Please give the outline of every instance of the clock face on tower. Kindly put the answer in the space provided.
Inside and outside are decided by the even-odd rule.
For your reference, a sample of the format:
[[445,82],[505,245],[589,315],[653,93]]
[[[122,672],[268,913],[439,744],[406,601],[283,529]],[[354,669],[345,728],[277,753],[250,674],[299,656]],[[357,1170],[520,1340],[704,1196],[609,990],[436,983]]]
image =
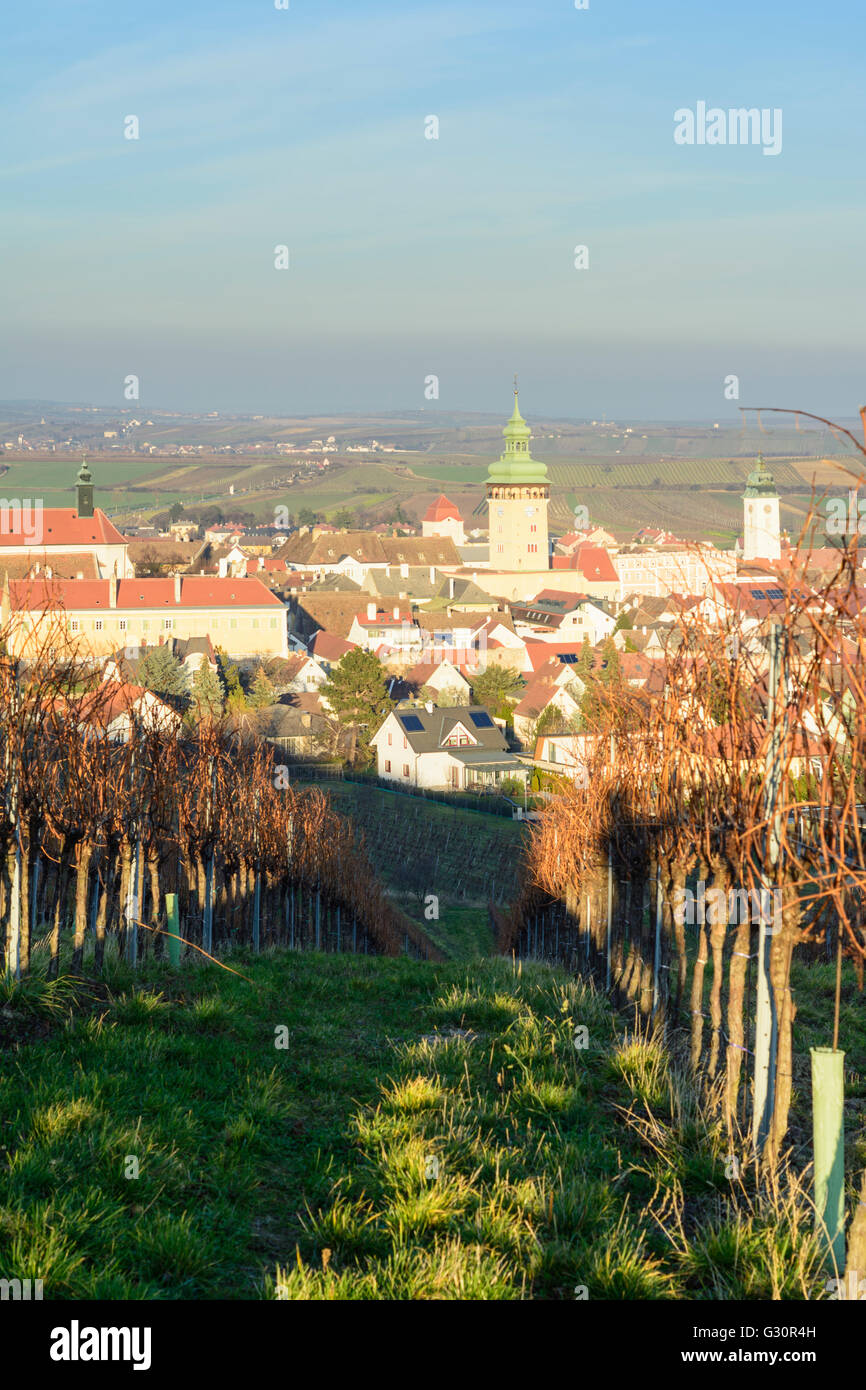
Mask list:
[[535,515],[535,507],[526,507],[525,510],[525,514],[527,517],[531,517]]
[[497,509],[497,515],[501,517],[504,515],[504,509],[500,507],[500,508]]

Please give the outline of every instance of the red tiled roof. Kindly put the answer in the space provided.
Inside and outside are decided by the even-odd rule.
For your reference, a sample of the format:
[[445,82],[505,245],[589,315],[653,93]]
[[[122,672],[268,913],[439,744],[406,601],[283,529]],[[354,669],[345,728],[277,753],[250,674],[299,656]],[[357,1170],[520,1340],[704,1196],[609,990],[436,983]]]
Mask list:
[[79,517],[75,508],[44,508],[41,513],[41,524],[42,532],[38,544],[34,544],[32,539],[19,532],[0,531],[0,547],[14,546],[32,550],[41,550],[47,546],[59,546],[105,544],[124,545],[127,541],[102,510],[96,507],[92,518]]
[[525,648],[527,656],[533,671],[535,672],[548,661],[560,654],[572,654],[579,655],[583,650],[583,642],[551,642],[547,641],[541,642],[526,641]]
[[598,582],[618,582],[619,577],[609,554],[603,547],[584,542],[577,547],[573,554],[566,556],[561,555],[552,557],[552,569],[576,569],[586,580]]
[[442,493],[431,505],[424,516],[422,521],[431,522],[438,522],[447,519],[461,520],[461,516],[457,507]]
[[325,660],[334,662],[338,661],[350,651],[357,650],[357,644],[346,640],[333,633],[320,629],[314,635],[309,644],[309,649],[312,654]]
[[[175,581],[172,577],[118,580],[116,610],[121,611],[167,607],[205,608],[282,606],[275,594],[256,578],[226,579],[185,575],[181,580],[180,604],[175,603]],[[55,607],[70,611],[103,609],[110,612],[110,580],[38,580],[10,582],[10,596],[13,609],[37,610]]]
[[413,623],[413,617],[411,611],[400,611],[398,617],[394,617],[393,610],[378,609],[375,617],[368,617],[365,610],[356,614],[356,619],[361,626],[400,626],[404,623]]

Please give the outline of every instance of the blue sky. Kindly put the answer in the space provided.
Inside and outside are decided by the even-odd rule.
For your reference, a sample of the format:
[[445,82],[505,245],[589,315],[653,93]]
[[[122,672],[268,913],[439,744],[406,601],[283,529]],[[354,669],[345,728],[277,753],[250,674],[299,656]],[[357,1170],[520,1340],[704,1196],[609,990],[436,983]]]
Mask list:
[[[723,378],[738,374],[742,401],[850,414],[865,398],[863,342],[866,215],[863,173],[863,3],[592,0],[579,12],[571,0],[470,0],[440,4],[291,0],[288,12],[265,0],[131,4],[49,1],[0,20],[5,73],[0,95],[1,399],[32,397],[123,405],[123,377],[140,376],[142,408],[298,413],[415,409],[503,410],[514,370],[520,372],[525,410],[579,417],[734,419]],[[783,142],[777,158],[754,146],[677,146],[673,112],[698,104],[782,109]],[[290,247],[290,270],[274,270],[274,246]],[[424,379],[439,376],[439,402],[424,401]],[[574,270],[574,246],[589,246],[589,269]],[[139,117],[140,139],[123,139],[126,116]],[[428,115],[439,117],[439,140],[423,138]]]

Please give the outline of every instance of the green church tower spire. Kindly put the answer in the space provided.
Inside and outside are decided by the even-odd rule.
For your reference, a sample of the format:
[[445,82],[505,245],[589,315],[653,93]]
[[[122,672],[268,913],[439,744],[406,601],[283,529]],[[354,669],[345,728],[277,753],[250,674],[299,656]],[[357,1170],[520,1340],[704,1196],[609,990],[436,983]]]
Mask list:
[[513,413],[502,431],[506,441],[504,451],[499,460],[489,465],[487,483],[516,484],[520,485],[547,484],[549,480],[545,464],[532,458],[530,452],[531,429],[520,414],[517,385],[515,377]]

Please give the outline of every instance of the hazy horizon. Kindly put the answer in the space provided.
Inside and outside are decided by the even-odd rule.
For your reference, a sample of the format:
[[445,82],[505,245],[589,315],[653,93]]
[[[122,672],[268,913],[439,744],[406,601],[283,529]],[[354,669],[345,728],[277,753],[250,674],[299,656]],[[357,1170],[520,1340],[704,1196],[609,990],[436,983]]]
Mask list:
[[[74,7],[46,0],[36,27],[26,10],[5,16],[4,150],[1,397],[103,401],[122,409],[125,377],[140,378],[139,409],[297,416],[442,409],[502,415],[517,370],[527,416],[738,422],[737,404],[786,405],[849,419],[862,399],[862,250],[866,220],[858,170],[863,91],[854,61],[866,24],[853,0],[813,8],[735,0],[714,12],[671,0],[650,10],[632,0],[577,9],[565,0],[470,0],[409,10],[389,0],[359,8],[341,0],[250,7],[239,0],[190,0],[180,11],[158,0],[143,13],[92,0]],[[756,144],[676,144],[675,113],[703,106],[780,113],[778,152]],[[739,401],[724,398],[725,378],[739,377]],[[438,377],[439,402],[423,398],[429,377]],[[274,268],[279,246],[288,247],[289,269]],[[574,268],[579,246],[587,247],[588,268]]]

